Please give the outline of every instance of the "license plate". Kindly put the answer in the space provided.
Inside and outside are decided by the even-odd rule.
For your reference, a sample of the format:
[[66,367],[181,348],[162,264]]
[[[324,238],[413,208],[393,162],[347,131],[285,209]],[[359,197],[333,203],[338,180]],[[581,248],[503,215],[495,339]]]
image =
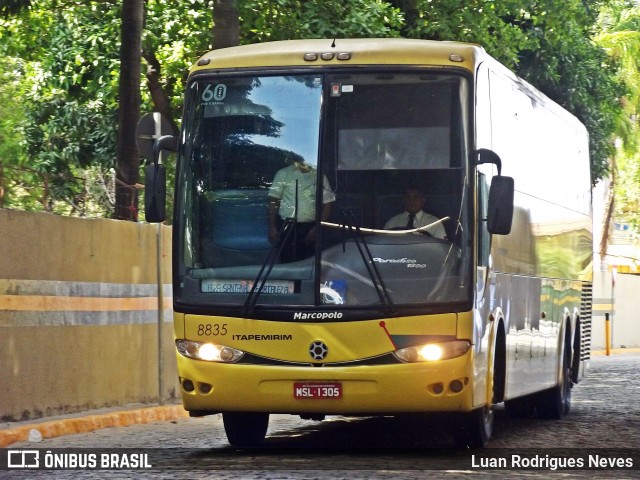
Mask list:
[[330,383],[319,383],[299,382],[295,382],[293,390],[294,398],[299,399],[338,399],[342,397],[342,384],[334,382]]

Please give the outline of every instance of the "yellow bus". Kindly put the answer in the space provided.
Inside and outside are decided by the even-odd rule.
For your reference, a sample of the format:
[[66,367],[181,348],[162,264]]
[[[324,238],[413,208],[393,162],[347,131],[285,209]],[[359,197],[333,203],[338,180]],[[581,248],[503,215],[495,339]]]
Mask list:
[[[272,42],[207,52],[191,69],[186,88],[182,130],[179,136],[158,138],[154,151],[178,150],[173,226],[174,330],[182,402],[193,417],[221,412],[229,443],[242,447],[258,445],[265,439],[270,414],[291,414],[320,421],[327,415],[361,416],[453,413],[452,436],[461,445],[484,446],[492,434],[494,405],[504,402],[509,413],[561,418],[569,411],[572,386],[582,377],[589,358],[592,246],[591,188],[587,130],[577,119],[496,61],[477,45],[404,39],[331,39]],[[156,161],[146,169],[146,220],[164,220],[164,168]]]

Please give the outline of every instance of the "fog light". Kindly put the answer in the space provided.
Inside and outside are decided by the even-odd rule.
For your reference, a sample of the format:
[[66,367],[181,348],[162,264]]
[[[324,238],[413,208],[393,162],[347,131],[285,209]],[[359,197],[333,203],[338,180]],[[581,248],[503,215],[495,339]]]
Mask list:
[[212,386],[209,384],[204,383],[200,385],[200,392],[204,394],[208,394],[212,390]]
[[433,385],[432,386],[432,391],[436,394],[440,394],[443,392],[444,388],[443,384],[441,383],[437,383]]
[[193,392],[195,388],[193,383],[191,380],[185,379],[184,381],[183,379],[182,385],[185,391],[189,392]]
[[450,390],[455,393],[459,393],[463,388],[463,384],[459,380],[455,380],[451,382],[449,386]]

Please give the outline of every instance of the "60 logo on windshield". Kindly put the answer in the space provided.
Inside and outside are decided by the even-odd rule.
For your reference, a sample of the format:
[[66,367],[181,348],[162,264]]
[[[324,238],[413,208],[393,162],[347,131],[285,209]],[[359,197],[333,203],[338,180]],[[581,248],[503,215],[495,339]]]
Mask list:
[[225,99],[227,92],[227,88],[225,84],[220,84],[213,86],[209,83],[204,90],[201,97],[203,102],[217,101],[221,101]]
[[197,336],[223,336],[227,334],[227,324],[198,324]]

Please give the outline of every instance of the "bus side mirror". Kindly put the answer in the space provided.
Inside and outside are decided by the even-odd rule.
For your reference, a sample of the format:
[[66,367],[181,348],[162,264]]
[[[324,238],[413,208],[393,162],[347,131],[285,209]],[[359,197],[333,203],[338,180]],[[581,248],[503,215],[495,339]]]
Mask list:
[[160,156],[163,150],[176,151],[176,138],[168,134],[157,139],[153,145],[153,163],[145,168],[145,220],[150,223],[158,223],[164,221],[166,217],[166,171],[164,166],[160,162]]
[[511,230],[514,210],[514,181],[512,177],[498,175],[493,177],[489,193],[487,219],[487,229],[491,234],[505,235],[509,234]]

